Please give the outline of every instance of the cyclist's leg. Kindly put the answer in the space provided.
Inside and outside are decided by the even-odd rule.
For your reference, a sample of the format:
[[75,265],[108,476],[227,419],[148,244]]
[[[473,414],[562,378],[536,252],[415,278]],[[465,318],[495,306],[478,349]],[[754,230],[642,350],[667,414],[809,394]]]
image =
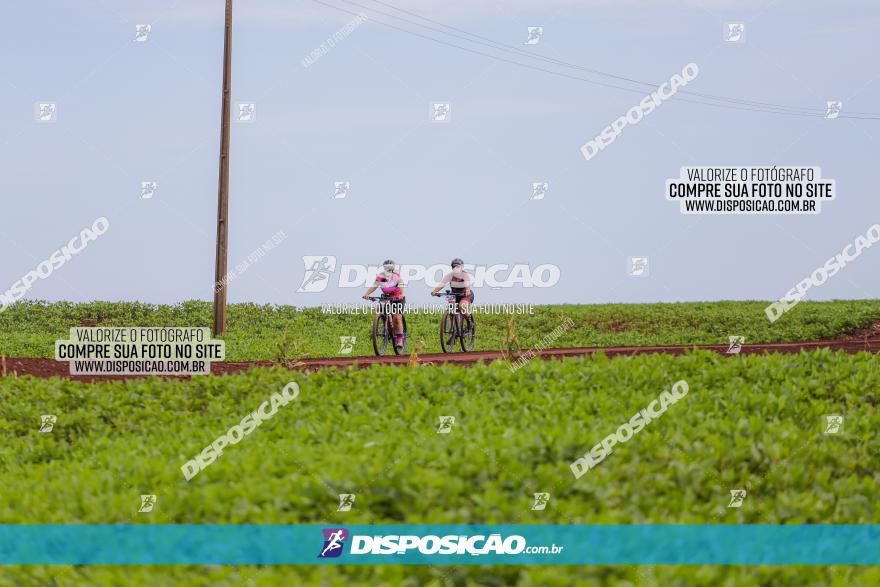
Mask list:
[[470,293],[465,296],[462,296],[459,302],[459,306],[464,317],[464,328],[470,328],[471,322],[472,320],[471,315],[471,311],[470,307],[474,299],[474,294],[472,290]]
[[403,343],[403,335],[404,337],[402,316],[404,303],[405,303],[405,298],[395,298],[393,305],[393,317],[394,329],[396,336],[395,343],[400,347]]

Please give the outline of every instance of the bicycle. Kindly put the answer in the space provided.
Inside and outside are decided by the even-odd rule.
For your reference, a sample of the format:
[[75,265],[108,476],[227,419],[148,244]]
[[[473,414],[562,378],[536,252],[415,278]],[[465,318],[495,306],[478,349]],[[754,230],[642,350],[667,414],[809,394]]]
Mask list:
[[469,352],[473,350],[475,342],[475,322],[473,316],[463,314],[460,310],[460,306],[456,301],[456,296],[450,289],[435,295],[439,297],[445,295],[448,303],[447,310],[441,319],[440,334],[441,349],[445,353],[453,352],[457,338],[462,352]]
[[407,328],[405,316],[401,312],[401,318],[403,333],[402,345],[398,348],[395,342],[394,314],[388,310],[391,303],[400,298],[391,298],[383,296],[367,298],[371,301],[381,303],[373,322],[371,337],[374,351],[377,356],[385,356],[390,341],[396,355],[405,354],[407,339]]

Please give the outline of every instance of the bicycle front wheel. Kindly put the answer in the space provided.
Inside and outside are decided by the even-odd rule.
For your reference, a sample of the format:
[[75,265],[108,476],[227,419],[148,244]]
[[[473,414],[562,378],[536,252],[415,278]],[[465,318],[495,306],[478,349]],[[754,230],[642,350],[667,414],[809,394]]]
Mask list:
[[372,342],[375,354],[378,356],[384,356],[387,350],[389,339],[391,335],[387,328],[387,320],[384,314],[380,313],[377,313],[374,319],[372,334]]
[[402,341],[400,348],[396,347],[396,339],[394,349],[395,354],[400,355],[406,354],[407,334],[407,328],[405,316],[401,315],[402,331],[403,336]]
[[440,336],[440,340],[441,348],[444,353],[454,352],[457,333],[455,315],[450,312],[446,312],[441,319]]

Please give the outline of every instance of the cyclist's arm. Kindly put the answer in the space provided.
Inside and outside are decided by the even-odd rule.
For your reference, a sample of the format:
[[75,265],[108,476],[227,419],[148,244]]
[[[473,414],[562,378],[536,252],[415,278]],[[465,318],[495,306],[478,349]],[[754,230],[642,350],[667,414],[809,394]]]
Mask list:
[[431,293],[432,295],[436,294],[446,286],[451,280],[451,274],[446,274],[441,280],[438,285]]
[[362,298],[366,298],[365,299],[371,295],[378,287],[379,286],[374,284],[374,285],[369,288],[368,289]]

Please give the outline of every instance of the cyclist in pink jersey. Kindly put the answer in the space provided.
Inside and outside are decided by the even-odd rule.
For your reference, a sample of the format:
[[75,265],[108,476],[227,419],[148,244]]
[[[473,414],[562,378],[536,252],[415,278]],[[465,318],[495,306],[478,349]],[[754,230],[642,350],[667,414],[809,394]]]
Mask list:
[[399,273],[395,272],[395,262],[390,259],[383,262],[383,271],[378,274],[373,284],[362,297],[367,300],[376,289],[382,289],[382,299],[387,301],[389,314],[392,314],[396,337],[395,344],[400,349],[403,344],[403,326],[401,317],[405,303],[405,285],[402,281]]

